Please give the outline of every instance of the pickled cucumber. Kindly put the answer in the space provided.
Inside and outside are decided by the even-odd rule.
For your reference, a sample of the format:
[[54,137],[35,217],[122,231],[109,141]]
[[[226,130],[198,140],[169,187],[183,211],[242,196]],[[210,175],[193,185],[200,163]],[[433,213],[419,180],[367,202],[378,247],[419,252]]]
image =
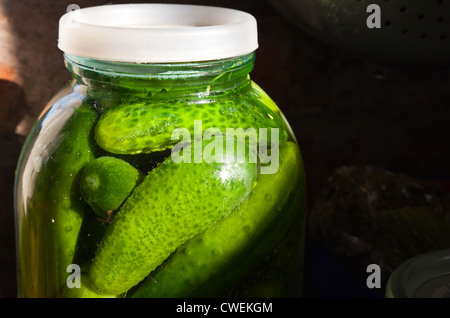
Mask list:
[[[201,131],[202,135],[208,128],[218,128],[224,136],[229,128],[243,128],[232,132],[242,136],[248,128],[255,129],[255,137],[259,141],[260,132],[259,128],[267,128],[267,141],[270,149],[271,141],[281,146],[287,140],[288,136],[280,116],[261,102],[257,103],[245,96],[240,96],[238,101],[232,99],[223,101],[217,101],[212,103],[186,104],[175,103],[171,104],[161,102],[152,104],[139,103],[135,104],[121,104],[103,113],[96,127],[95,137],[99,146],[109,152],[116,154],[135,154],[145,152],[161,151],[174,145],[179,140],[172,140],[172,132],[178,128],[186,128],[194,137],[194,120],[201,120]],[[278,140],[272,140],[272,128],[278,129]]]
[[86,202],[90,205],[99,218],[109,220],[112,212],[116,211],[125,200],[131,193],[134,188],[143,178],[143,174],[126,162],[117,158],[106,156],[102,156],[87,164],[83,170],[81,176],[80,185],[81,193]]
[[[287,142],[280,152],[281,161],[278,172],[274,175],[264,174],[259,175],[256,185],[249,196],[235,211],[183,245],[159,268],[151,274],[136,290],[132,296],[136,298],[169,297],[186,297],[194,294],[202,296],[219,296],[226,289],[223,285],[233,284],[239,277],[247,272],[245,265],[253,264],[269,253],[277,239],[285,233],[286,229],[297,214],[297,210],[283,210],[283,216],[277,207],[285,206],[286,201],[293,196],[304,201],[304,197],[299,196],[296,191],[303,190],[305,180],[302,174],[302,164],[298,146],[292,142]],[[273,194],[274,188],[282,194],[276,196]],[[214,284],[210,281],[213,277],[217,278]],[[293,183],[285,183],[288,178]]]
[[[178,247],[197,234],[202,232],[236,208],[251,191],[258,174],[258,164],[249,160],[249,152],[243,154],[232,147],[225,147],[224,157],[232,160],[221,162],[212,162],[203,158],[202,163],[186,162],[176,163],[169,158],[148,174],[119,210],[112,221],[91,265],[89,276],[96,291],[102,294],[122,294],[137,284],[159,265]],[[234,156],[225,156],[230,153]]]
[[[34,193],[27,201],[27,218],[24,218],[21,227],[21,239],[19,247],[20,273],[27,285],[20,288],[27,292],[23,297],[57,297],[69,274],[66,271],[68,264],[72,263],[76,243],[85,210],[87,206],[79,193],[79,179],[81,171],[87,163],[94,159],[93,128],[98,116],[86,103],[68,113],[70,117],[59,131],[36,130],[37,137],[36,143],[41,142],[48,147],[28,160],[34,160]],[[58,134],[54,144],[47,144],[49,134]],[[63,114],[69,110],[59,110]]]
[[90,281],[88,275],[83,272],[80,277],[80,286],[78,287],[69,288],[67,285],[65,285],[61,294],[60,298],[118,298],[114,295],[103,295],[99,294],[92,289]]

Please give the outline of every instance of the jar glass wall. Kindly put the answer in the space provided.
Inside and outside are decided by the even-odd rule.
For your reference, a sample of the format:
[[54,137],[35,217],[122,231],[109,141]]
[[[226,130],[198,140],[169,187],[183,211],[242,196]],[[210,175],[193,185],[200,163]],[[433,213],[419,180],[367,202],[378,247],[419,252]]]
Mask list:
[[[142,6],[104,6],[91,10],[76,23],[62,29],[66,65],[74,79],[54,97],[33,128],[24,145],[17,168],[15,190],[19,293],[20,297],[258,297],[301,297],[305,228],[305,176],[301,154],[294,135],[281,111],[273,101],[249,76],[255,61],[255,45],[250,51],[247,45],[255,30],[252,19],[235,11],[198,7],[200,11],[214,12],[221,26],[171,28],[104,26],[111,16],[143,19],[145,9],[149,14],[159,10],[163,16],[183,18],[172,14],[175,10],[190,21],[194,7]],[[204,36],[224,41],[223,47],[201,50]],[[178,51],[164,62],[164,51],[177,45],[185,45],[184,55]],[[105,36],[88,46],[81,40],[96,33]],[[154,51],[147,49],[148,43],[140,43],[149,37],[159,41]],[[136,61],[148,52],[150,56],[148,61]],[[105,49],[111,45],[119,49],[119,53]],[[112,29],[118,37],[105,37]],[[200,45],[193,50],[186,41]],[[199,59],[206,51],[211,59]],[[167,32],[168,37],[158,38],[160,32]],[[180,42],[167,41],[171,36]],[[234,23],[226,23],[224,16]]]
[[[21,155],[17,174],[16,195],[20,295],[24,297],[103,297],[107,296],[164,297],[209,296],[301,296],[301,286],[305,209],[305,182],[302,161],[296,140],[278,107],[249,77],[254,61],[254,53],[237,58],[210,62],[163,64],[134,64],[99,61],[71,56],[66,57],[68,69],[73,72],[75,80],[63,90],[32,130]],[[219,179],[232,180],[234,171],[194,162],[184,164],[185,168],[178,170],[164,163],[173,159],[173,149],[182,139],[173,138],[173,130],[186,129],[194,142],[197,134],[204,143],[208,131],[227,135],[227,128],[238,138],[240,128],[251,145],[251,131],[256,131],[257,147],[256,176],[238,175],[248,179],[250,186],[244,193],[235,192],[236,185],[214,188],[216,178],[204,179],[219,168]],[[220,217],[214,218],[214,201],[237,196],[236,202],[223,203],[226,208],[220,210]],[[124,173],[119,166],[105,162],[93,165],[100,158],[115,158],[129,168]],[[161,263],[139,262],[149,253],[148,258],[156,257],[151,249],[162,252]],[[264,129],[269,131],[266,140],[276,146],[262,157]],[[81,269],[81,288],[73,287],[76,265]],[[195,228],[171,244],[166,243],[189,226]],[[108,205],[112,198],[120,201],[109,210],[101,205]],[[120,274],[110,276],[105,267]],[[135,170],[142,180],[132,179]],[[94,166],[90,174],[86,172],[88,166]],[[146,237],[162,235],[152,241]],[[252,165],[243,165],[243,169],[252,169]]]

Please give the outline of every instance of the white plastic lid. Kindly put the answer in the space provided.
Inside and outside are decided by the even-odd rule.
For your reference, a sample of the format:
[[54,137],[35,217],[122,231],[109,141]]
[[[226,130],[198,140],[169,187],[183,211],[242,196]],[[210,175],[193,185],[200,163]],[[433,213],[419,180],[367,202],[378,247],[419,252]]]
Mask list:
[[61,17],[59,24],[59,32],[58,47],[66,53],[77,56],[95,59],[114,61],[145,63],[185,62],[204,61],[235,57],[254,52],[258,46],[256,19],[250,14],[238,10],[218,7],[190,5],[166,4],[119,4],[84,8],[67,13]]

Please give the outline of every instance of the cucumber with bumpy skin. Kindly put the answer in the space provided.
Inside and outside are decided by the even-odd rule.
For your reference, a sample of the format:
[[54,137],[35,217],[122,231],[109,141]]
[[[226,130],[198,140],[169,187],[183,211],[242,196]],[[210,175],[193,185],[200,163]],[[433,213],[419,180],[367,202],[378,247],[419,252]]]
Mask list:
[[66,285],[64,286],[60,296],[60,298],[118,298],[114,295],[103,295],[99,294],[92,289],[90,281],[88,275],[84,273],[82,273],[79,278],[79,282],[80,286],[74,286],[70,288]]
[[119,210],[112,221],[91,265],[89,276],[96,291],[102,294],[122,294],[137,284],[166,259],[177,247],[226,216],[242,202],[252,190],[258,174],[258,164],[249,161],[249,152],[243,153],[236,151],[237,143],[235,143],[236,148],[224,147],[224,162],[211,162],[206,155],[201,162],[187,162],[175,163],[170,157],[148,174]]
[[[221,220],[177,249],[166,262],[155,271],[137,288],[132,297],[136,298],[187,297],[193,294],[208,297],[217,297],[249,270],[245,270],[269,254],[277,237],[281,236],[297,214],[297,210],[291,211],[287,210],[279,211],[279,207],[284,205],[289,196],[298,195],[296,191],[303,190],[304,183],[304,177],[301,173],[303,168],[298,146],[292,142],[287,142],[280,152],[280,165],[277,174],[260,174],[257,181],[250,195],[237,209]],[[274,188],[281,193],[277,196],[273,194]],[[293,183],[286,183],[287,179],[291,179]],[[214,277],[215,283],[209,283]],[[303,186],[298,188],[299,183]]]
[[24,297],[57,297],[61,287],[65,282],[68,275],[67,266],[72,263],[79,231],[84,216],[84,212],[88,207],[81,197],[79,190],[79,182],[80,172],[87,163],[94,159],[93,128],[98,116],[87,104],[83,104],[70,114],[68,109],[58,110],[61,114],[67,113],[70,117],[64,124],[60,131],[52,131],[43,129],[54,129],[55,126],[42,126],[35,133],[39,134],[35,142],[42,142],[39,138],[48,139],[47,134],[57,134],[54,144],[47,144],[49,151],[44,150],[40,155],[33,158],[39,172],[35,175],[34,192],[32,197],[28,198],[26,218],[23,219],[20,231],[22,233],[19,250],[20,256],[20,272],[27,284]]
[[[239,96],[239,100],[227,100],[196,104],[182,103],[166,103],[162,102],[150,104],[141,103],[133,104],[121,104],[103,113],[96,127],[95,137],[99,146],[109,152],[116,154],[129,154],[146,153],[164,150],[173,146],[179,140],[172,140],[172,132],[178,128],[188,129],[191,135],[194,136],[194,120],[201,120],[202,128],[202,134],[209,128],[218,128],[224,136],[229,128],[242,128],[241,132],[237,130],[232,132],[242,137],[248,128],[255,129],[255,137],[259,140],[260,133],[259,128],[266,128],[269,147],[272,141],[280,146],[287,140],[288,134],[279,115],[262,103],[249,99],[245,96]],[[279,140],[272,140],[272,128],[278,129]]]
[[129,196],[136,185],[140,182],[143,177],[142,173],[123,160],[108,156],[102,156],[94,160],[86,165],[82,172],[80,183],[81,193],[86,202],[91,206],[98,217],[105,220],[109,220],[112,212],[116,211],[125,200]]

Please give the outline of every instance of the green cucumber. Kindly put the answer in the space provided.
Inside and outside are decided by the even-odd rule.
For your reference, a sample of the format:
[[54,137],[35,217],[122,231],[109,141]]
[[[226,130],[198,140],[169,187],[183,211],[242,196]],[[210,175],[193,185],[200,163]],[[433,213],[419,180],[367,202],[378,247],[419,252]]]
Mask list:
[[[267,128],[267,141],[269,145],[273,142],[281,146],[288,138],[288,134],[279,115],[259,101],[255,102],[255,99],[245,96],[239,96],[239,100],[228,100],[194,104],[184,103],[165,103],[161,102],[152,104],[141,103],[133,104],[121,104],[103,113],[96,127],[95,137],[99,146],[109,152],[116,154],[130,154],[145,153],[164,150],[173,146],[178,140],[172,140],[172,134],[176,128],[186,128],[194,137],[194,121],[201,120],[201,131],[202,135],[208,128],[218,128],[224,136],[229,128],[242,128],[242,130],[236,130],[229,132],[243,137],[248,128],[255,129],[255,138],[260,139],[260,128]],[[272,140],[272,128],[278,129],[278,140]]]
[[[296,197],[304,201],[304,186],[298,186],[304,184],[303,168],[298,146],[292,142],[287,142],[280,151],[280,165],[277,174],[260,174],[251,194],[237,209],[208,229],[190,240],[182,246],[161,266],[142,282],[131,296],[137,298],[186,297],[194,294],[201,296],[219,296],[227,289],[221,285],[233,284],[242,274],[250,271],[245,269],[262,259],[269,254],[278,238],[282,236],[297,214],[298,210],[280,210],[280,206],[286,206],[287,201]],[[280,194],[275,197],[274,190]],[[212,278],[216,280],[211,284]]]
[[83,272],[80,277],[80,286],[76,287],[70,288],[66,285],[63,287],[63,291],[61,293],[60,298],[118,298],[114,295],[104,295],[98,294],[92,287],[88,275]]
[[[79,179],[81,171],[87,163],[94,159],[93,129],[98,116],[87,104],[83,104],[78,108],[74,109],[72,115],[66,110],[53,110],[71,116],[58,132],[54,126],[43,125],[36,127],[34,134],[38,134],[35,143],[41,142],[47,145],[42,151],[29,159],[34,161],[35,171],[33,189],[33,195],[28,198],[26,216],[22,221],[19,264],[20,272],[27,284],[23,289],[28,294],[23,297],[57,297],[68,276],[67,266],[72,263],[78,235],[87,205],[81,197],[79,190]],[[48,139],[47,135],[51,135],[55,143],[50,145],[44,142]]]
[[[258,174],[258,164],[250,161],[248,152],[243,154],[232,147],[225,147],[224,158],[229,158],[223,162],[212,162],[205,156],[200,163],[190,162],[175,163],[170,157],[147,175],[141,184],[137,186],[130,197],[126,200],[113,219],[91,265],[89,276],[96,291],[102,294],[122,294],[140,282],[169,256],[176,248],[214,224],[238,206],[251,192]],[[203,147],[208,146],[205,141]],[[233,153],[233,157],[227,155]]]
[[140,182],[143,177],[142,173],[126,162],[118,158],[107,156],[102,156],[87,164],[83,170],[81,176],[80,185],[81,193],[86,202],[90,205],[100,219],[109,220],[112,212],[116,211],[125,200],[129,196],[136,185]]

